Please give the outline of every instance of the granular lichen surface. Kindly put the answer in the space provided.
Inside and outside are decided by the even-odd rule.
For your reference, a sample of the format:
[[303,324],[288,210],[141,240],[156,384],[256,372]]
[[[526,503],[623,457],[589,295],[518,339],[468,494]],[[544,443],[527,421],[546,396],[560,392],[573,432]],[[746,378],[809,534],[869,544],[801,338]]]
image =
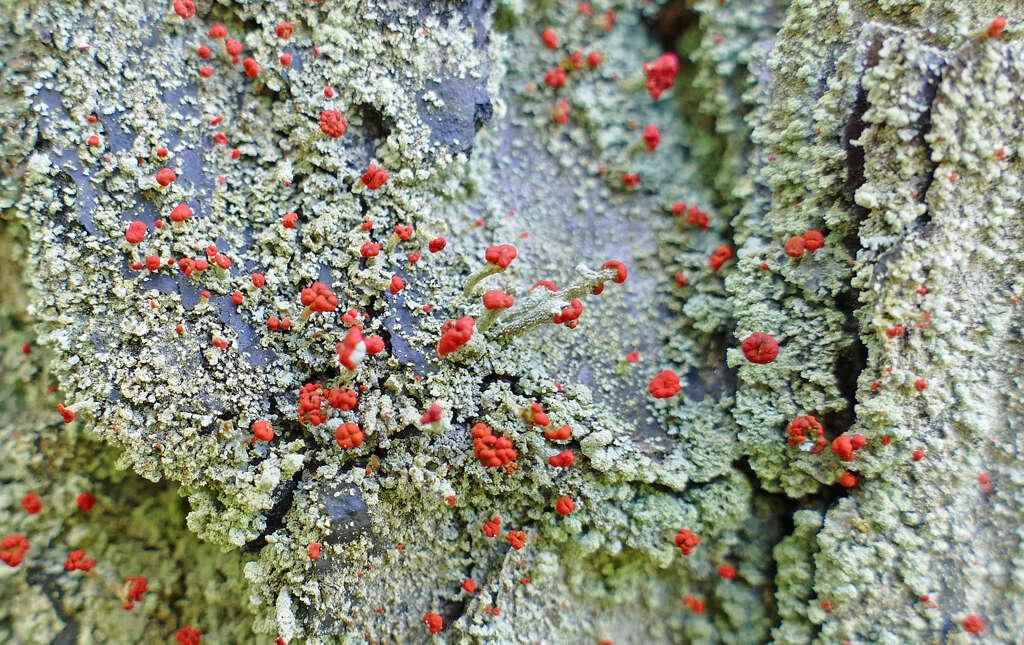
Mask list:
[[[535,643],[1014,643],[1023,633],[1021,442],[1022,147],[1020,12],[988,2],[774,0],[565,4],[514,2],[110,0],[4,5],[2,252],[3,399],[0,433],[11,457],[0,467],[0,537],[23,534],[30,545],[18,566],[2,566],[0,637],[6,642],[187,642],[196,628],[205,643]],[[73,549],[96,560],[91,572],[65,569]],[[146,576],[149,589],[131,603],[133,576]]]

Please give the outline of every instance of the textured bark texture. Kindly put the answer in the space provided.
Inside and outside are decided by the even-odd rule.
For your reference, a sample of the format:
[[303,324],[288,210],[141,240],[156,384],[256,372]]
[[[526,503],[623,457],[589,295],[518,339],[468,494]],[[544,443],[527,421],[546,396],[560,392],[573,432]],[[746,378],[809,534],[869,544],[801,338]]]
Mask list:
[[[186,625],[202,630],[202,643],[821,643],[1017,643],[1024,640],[1024,344],[1020,298],[1024,295],[1024,7],[984,0],[659,0],[582,4],[511,0],[193,0],[122,0],[23,2],[0,0],[0,166],[0,373],[0,536],[23,534],[31,545],[18,566],[0,565],[0,641],[7,643],[165,643]],[[513,443],[515,466],[489,469],[475,456],[471,429],[480,422]],[[299,415],[301,387],[353,389],[354,409],[323,406],[324,424]],[[384,345],[350,369],[339,364],[339,349],[355,324]],[[678,54],[679,74],[659,98],[646,88],[645,66],[666,52]],[[443,357],[437,349],[446,322],[466,316],[477,319],[470,342]],[[778,359],[756,365],[739,348],[754,331],[778,340]],[[330,312],[304,310],[300,293],[315,282],[326,283],[340,303]],[[819,420],[823,451],[786,433],[795,418]],[[654,399],[647,386],[664,369],[680,375],[680,393]],[[785,243],[812,230],[823,233],[823,246],[793,258]],[[485,261],[486,248],[514,244],[517,255],[503,272]],[[487,313],[480,296],[500,288],[516,299],[507,311]],[[341,423],[358,423],[364,441],[345,450],[334,434]],[[348,129],[332,138],[320,126],[323,110],[340,110]],[[149,590],[125,611],[126,577],[146,576]],[[89,575],[62,565],[75,548],[97,561]],[[361,178],[370,164],[387,170],[388,182],[372,190]],[[850,457],[828,445],[839,437],[865,439]],[[688,555],[673,542],[683,528],[701,539]],[[575,326],[554,323],[578,300],[584,309]],[[42,499],[41,512],[27,515],[20,500],[30,492]],[[270,421],[273,440],[253,440],[253,423]],[[546,428],[528,421],[535,403],[551,418]],[[548,461],[568,449],[575,459],[566,469]],[[132,221],[146,227],[142,241],[126,239]],[[652,150],[642,135],[651,124],[661,135]],[[80,492],[96,496],[91,511],[75,504]],[[554,510],[564,496],[576,505],[565,517]],[[166,186],[155,178],[165,166],[177,176]],[[497,516],[501,532],[490,537],[482,526]],[[441,617],[441,631],[428,632],[427,614]],[[420,420],[435,402],[442,419]]]

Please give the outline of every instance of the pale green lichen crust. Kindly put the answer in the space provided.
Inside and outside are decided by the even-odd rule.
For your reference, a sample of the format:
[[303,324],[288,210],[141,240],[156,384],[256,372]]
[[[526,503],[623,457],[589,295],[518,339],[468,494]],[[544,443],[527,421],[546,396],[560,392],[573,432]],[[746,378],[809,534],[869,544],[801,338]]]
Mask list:
[[[25,227],[27,311],[37,328],[5,318],[5,360],[16,367],[10,388],[45,382],[16,351],[22,336],[44,349],[59,401],[76,411],[76,424],[58,427],[51,401],[28,398],[39,417],[5,420],[1,430],[21,447],[5,470],[3,531],[35,534],[30,558],[69,586],[60,608],[33,595],[29,567],[9,571],[2,628],[18,640],[76,625],[83,642],[161,642],[180,625],[198,625],[206,642],[594,642],[969,642],[964,616],[982,615],[988,642],[1012,642],[1021,625],[1020,479],[1020,291],[1019,39],[984,39],[996,3],[830,1],[645,3],[635,8],[597,1],[588,18],[571,3],[454,3],[438,7],[392,1],[198,2],[198,15],[182,21],[165,2],[107,1],[4,7],[11,33],[22,41],[9,66],[25,96],[3,94],[7,159],[18,159],[19,181],[0,186]],[[125,523],[142,532],[103,538],[101,513],[23,516],[16,502],[40,476],[40,454],[64,467],[39,485],[62,500],[92,471],[131,505],[153,488],[109,463],[164,483]],[[100,584],[62,573],[61,559],[75,547],[92,549],[105,575],[150,575],[155,592],[130,613],[92,599]],[[643,88],[642,64],[663,52],[647,28],[674,10],[689,14],[677,45],[684,57],[676,88],[655,103]],[[848,430],[869,439],[853,463],[788,445],[785,425],[807,413],[823,419],[830,438]],[[439,359],[436,346],[445,320],[484,314],[478,292],[501,287],[518,302],[459,351]],[[316,427],[297,422],[298,389],[309,382],[354,387],[360,404]],[[350,372],[338,364],[335,346],[348,332],[339,315],[351,307],[386,347]],[[474,457],[469,428],[480,421],[519,452],[514,471],[486,468]],[[205,257],[211,244],[232,263],[185,276],[176,268],[131,270],[133,260]],[[737,344],[753,330],[773,334],[782,348],[771,365],[748,364]],[[320,279],[338,295],[338,312],[303,317],[298,292]],[[486,246],[516,244],[517,259],[466,294],[466,280],[483,268]],[[250,80],[206,31],[220,22],[262,69]],[[600,52],[600,66],[571,69],[564,87],[548,87],[543,76],[574,52]],[[681,373],[687,386],[671,400],[650,399],[646,382],[666,367]],[[782,252],[785,239],[810,229],[825,232],[825,247],[795,260]],[[553,442],[520,417],[535,402],[573,437]],[[626,262],[631,278],[588,294],[606,259]],[[578,329],[540,322],[577,296],[585,305]],[[322,137],[317,119],[327,107],[345,113],[349,130],[338,140]],[[204,540],[165,552],[182,523],[174,489],[188,499],[187,528]],[[332,434],[341,421],[360,424],[364,444],[343,452]],[[709,214],[707,231],[669,213],[680,200]],[[77,461],[39,443],[49,432],[87,452]],[[369,162],[388,169],[388,183],[373,192],[359,181]],[[699,534],[701,544],[687,557],[672,542],[681,527]],[[133,248],[123,234],[135,218],[148,224],[145,240]],[[645,152],[639,135],[649,123],[662,130],[657,151]],[[273,424],[273,442],[249,442],[254,420]],[[436,401],[444,411],[437,427],[420,428],[420,414]],[[431,637],[420,619],[432,611],[445,617],[445,630]],[[577,458],[571,469],[554,468],[547,458],[569,447]],[[554,28],[564,49],[551,51],[539,42],[542,28]],[[716,271],[707,260],[722,245],[737,254]],[[834,483],[845,469],[860,479],[848,496]],[[528,542],[517,552],[503,537],[510,530],[525,530]],[[183,223],[167,219],[181,201],[196,213]],[[179,174],[166,188],[152,178],[166,164]],[[502,534],[489,539],[480,527],[497,515]],[[577,504],[571,516],[553,512],[562,495]],[[287,43],[274,30],[285,19],[297,26]],[[391,237],[395,224],[415,227],[407,242]],[[271,316],[295,322],[288,331],[267,329]],[[360,257],[368,240],[382,244],[380,256]],[[561,100],[568,102],[568,123],[552,119]],[[684,607],[686,595],[706,603],[703,613]],[[439,254],[426,248],[439,235],[449,242]],[[563,291],[527,291],[542,279]],[[407,287],[387,292],[396,273]],[[112,446],[90,452],[92,437]]]

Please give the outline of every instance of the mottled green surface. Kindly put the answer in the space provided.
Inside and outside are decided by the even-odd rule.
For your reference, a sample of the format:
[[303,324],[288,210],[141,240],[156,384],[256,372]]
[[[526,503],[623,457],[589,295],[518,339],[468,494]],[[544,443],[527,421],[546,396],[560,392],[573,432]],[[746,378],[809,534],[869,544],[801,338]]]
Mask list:
[[[203,642],[440,642],[791,643],[1016,642],[1024,634],[1022,560],[1020,309],[1022,286],[1020,50],[1012,25],[998,42],[982,36],[1001,4],[861,0],[657,3],[619,9],[614,28],[604,32],[606,3],[595,3],[589,22],[570,3],[416,4],[393,2],[199,2],[199,14],[184,22],[163,3],[111,1],[6,7],[3,163],[4,261],[25,277],[3,285],[4,387],[1,533],[26,533],[32,545],[21,568],[0,570],[0,637],[13,642],[166,642],[186,623],[204,630]],[[509,269],[480,283],[515,294],[517,307],[446,360],[434,350],[444,320],[483,311],[462,289],[489,245],[515,243],[520,254]],[[539,279],[570,289],[576,264],[595,268],[610,258],[627,263],[631,278],[585,298],[580,327],[517,325],[564,296],[526,290]],[[300,319],[299,291],[319,278],[388,345],[351,374],[338,367],[334,345],[347,331],[336,314]],[[786,424],[805,413],[822,418],[830,438],[848,430],[869,441],[850,464],[788,446]],[[297,388],[307,382],[364,386],[358,408],[311,428],[296,421]],[[642,88],[641,66],[663,51],[652,35],[672,14],[683,17],[668,33],[684,59],[676,87],[655,104]],[[468,427],[480,421],[513,441],[519,453],[515,473],[483,468],[473,456]],[[560,424],[572,426],[573,468],[553,469],[546,458],[566,448],[517,418],[535,400]],[[134,272],[133,258],[202,257],[211,243],[233,260],[230,270]],[[263,68],[249,81],[205,32],[221,21]],[[574,71],[560,90],[545,87],[542,76],[571,50],[605,55],[599,68]],[[782,345],[778,361],[748,364],[737,345],[751,330],[772,333]],[[130,575],[148,575],[152,592],[129,613],[103,585]],[[784,240],[812,228],[825,232],[826,246],[797,260],[782,254]],[[667,367],[683,376],[684,391],[665,402],[650,398],[646,382]],[[320,136],[316,117],[327,106],[349,116],[349,132],[335,141]],[[674,221],[668,209],[678,199],[708,211],[709,231]],[[520,552],[479,529],[493,515],[528,538]],[[342,420],[360,423],[367,439],[359,449],[340,451],[332,431]],[[60,562],[73,547],[97,558],[96,578],[64,572]],[[274,26],[293,21],[293,67],[282,73]],[[339,498],[366,505],[367,527],[357,529],[335,516]],[[123,240],[129,220],[165,218],[136,249]],[[391,173],[383,189],[368,192],[358,178],[371,160]],[[153,182],[162,145],[180,179],[165,189]],[[270,419],[277,435],[271,443],[245,442],[256,419]],[[671,541],[681,527],[702,537],[692,556],[682,556]],[[419,416],[435,400],[445,411],[439,428],[419,430]],[[18,501],[29,490],[44,498],[44,513],[26,518]],[[201,79],[195,47],[214,48],[214,77]],[[660,127],[663,142],[649,154],[638,141],[649,122]],[[431,638],[419,620],[428,611],[445,615],[445,631]],[[707,257],[725,243],[738,257],[712,272]],[[88,515],[69,508],[86,487],[100,500]],[[566,51],[544,50],[538,33],[554,27]],[[562,98],[570,102],[570,123],[555,126],[550,111]],[[386,244],[396,223],[416,227],[412,240]],[[197,215],[174,225],[166,215],[183,200]],[[358,248],[369,239],[386,245],[380,256],[362,261]],[[969,612],[986,620],[980,638],[960,626]],[[297,321],[289,333],[266,330],[271,315]],[[60,425],[55,402],[75,408],[75,424]],[[846,468],[860,479],[850,492],[834,483]],[[565,519],[552,508],[563,494],[577,502]],[[443,253],[430,254],[425,243],[440,234],[449,240]],[[682,607],[687,594],[707,602],[703,615]],[[395,297],[386,288],[395,272],[408,286]],[[639,172],[640,188],[623,189],[623,172]],[[739,571],[731,582],[715,572],[725,562]],[[305,553],[312,540],[325,546],[315,563]],[[266,273],[266,287],[252,287],[249,271]],[[291,210],[300,214],[294,230],[279,223]],[[458,587],[467,576],[480,586],[472,596]]]

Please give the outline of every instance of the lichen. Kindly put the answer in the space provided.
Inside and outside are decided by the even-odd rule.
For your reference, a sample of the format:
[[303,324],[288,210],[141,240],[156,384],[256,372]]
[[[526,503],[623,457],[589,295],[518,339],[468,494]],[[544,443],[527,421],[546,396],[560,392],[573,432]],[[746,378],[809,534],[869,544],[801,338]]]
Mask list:
[[[816,1],[593,3],[589,12],[548,2],[200,2],[197,16],[182,20],[163,2],[4,4],[6,64],[21,95],[2,90],[5,235],[0,244],[27,281],[3,307],[6,400],[0,430],[17,448],[4,473],[0,526],[32,534],[31,566],[7,571],[0,635],[12,640],[73,630],[85,641],[155,642],[192,623],[213,643],[282,637],[291,643],[410,642],[428,638],[421,616],[438,612],[446,626],[433,642],[931,642],[967,642],[960,622],[970,612],[986,617],[985,637],[1008,643],[1023,627],[1011,609],[1021,594],[1019,524],[1020,313],[1019,146],[1019,39],[983,39],[995,3]],[[86,548],[106,578],[148,574],[154,592],[129,613],[113,597],[94,602],[98,581],[64,574],[59,563],[72,547]],[[821,418],[829,437],[860,432],[869,442],[852,463],[790,446],[784,430],[794,416]],[[501,288],[517,303],[451,355],[436,351],[444,321],[482,314],[479,291]],[[316,426],[297,419],[298,390],[307,382],[355,388],[360,403]],[[24,517],[16,501],[32,486],[48,500],[72,497],[89,473],[112,506]],[[336,360],[348,309],[386,348],[349,371]],[[475,456],[469,428],[480,422],[513,442],[516,468],[486,468]],[[676,86],[657,101],[645,90],[642,69],[668,46],[684,56]],[[250,80],[206,33],[220,22],[262,69]],[[737,346],[754,330],[774,335],[782,348],[774,363],[750,364]],[[512,243],[519,251],[511,266],[468,285],[489,246]],[[303,312],[298,293],[319,280],[339,298],[337,312]],[[668,367],[682,375],[683,390],[668,401],[646,396],[649,378]],[[783,254],[784,240],[811,229],[825,232],[825,246],[797,259]],[[571,439],[551,440],[522,416],[536,402]],[[585,307],[577,329],[543,324],[575,298]],[[186,274],[166,260],[222,256],[232,263]],[[340,109],[349,126],[338,140],[320,132],[319,114]],[[359,423],[364,443],[343,451],[332,434],[341,422]],[[388,182],[373,191],[359,179],[370,163],[388,170]],[[671,213],[678,201],[707,214],[707,230]],[[690,556],[672,545],[681,527],[702,538]],[[640,132],[653,123],[662,133],[656,151],[645,151]],[[147,224],[145,239],[134,246],[123,235],[132,219]],[[562,88],[544,84],[545,72],[560,65],[571,72]],[[599,52],[601,63],[574,68],[568,52]],[[273,441],[251,441],[257,419],[273,424]],[[576,456],[572,468],[554,468],[547,459],[568,448]],[[565,49],[545,49],[538,33],[550,25]],[[443,422],[423,429],[419,417],[437,402]],[[607,259],[629,266],[626,283],[613,283]],[[73,425],[58,426],[57,401],[76,411]],[[166,164],[179,178],[164,188],[152,178]],[[736,256],[715,269],[708,258],[723,246]],[[167,219],[180,202],[195,213],[182,223]],[[510,529],[527,533],[522,551],[503,539]],[[130,268],[151,254],[162,260],[157,271]],[[859,479],[851,492],[835,483],[847,469]],[[288,42],[274,33],[284,19],[297,25]],[[491,539],[480,527],[500,516],[502,533]],[[562,495],[576,502],[570,516],[553,511]],[[679,604],[687,595],[707,604],[702,613]],[[561,100],[569,104],[566,124],[552,118]],[[391,235],[396,225],[414,227],[406,242]],[[368,240],[383,246],[377,257],[359,253]],[[61,587],[60,603],[34,590]],[[448,245],[434,254],[426,244],[441,235]],[[986,494],[975,481],[983,471],[994,485]],[[290,329],[267,327],[271,317],[292,321]],[[195,54],[200,43],[215,50],[207,62]],[[680,13],[681,31],[659,29]],[[390,294],[393,274],[406,286]]]

